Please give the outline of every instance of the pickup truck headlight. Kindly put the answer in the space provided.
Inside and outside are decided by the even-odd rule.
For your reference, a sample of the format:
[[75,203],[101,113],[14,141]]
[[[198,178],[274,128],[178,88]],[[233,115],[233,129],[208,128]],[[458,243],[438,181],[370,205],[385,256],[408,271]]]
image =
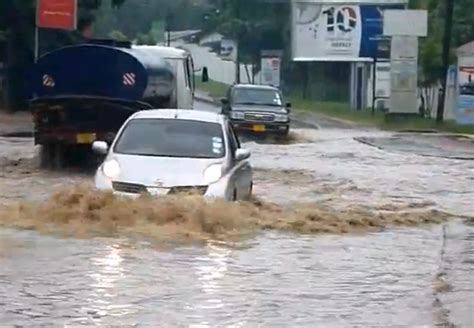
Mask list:
[[288,122],[289,119],[287,114],[279,114],[275,115],[275,122]]
[[234,119],[242,120],[245,119],[245,114],[242,112],[231,112],[230,115],[231,118]]

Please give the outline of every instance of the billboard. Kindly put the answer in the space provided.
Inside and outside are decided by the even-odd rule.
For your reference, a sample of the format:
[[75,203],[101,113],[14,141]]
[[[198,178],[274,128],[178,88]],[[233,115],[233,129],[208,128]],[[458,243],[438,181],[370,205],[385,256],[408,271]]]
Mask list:
[[278,56],[265,56],[261,58],[261,84],[266,85],[270,85],[276,87],[280,87],[280,80],[281,58]]
[[400,4],[378,5],[366,5],[334,4],[306,3],[292,2],[292,40],[293,60],[298,61],[370,61],[379,56],[379,43],[384,41],[388,38],[383,36],[383,11],[387,9],[402,9],[405,4]]
[[58,29],[71,30],[75,30],[77,26],[77,0],[37,0],[37,27],[44,28]]

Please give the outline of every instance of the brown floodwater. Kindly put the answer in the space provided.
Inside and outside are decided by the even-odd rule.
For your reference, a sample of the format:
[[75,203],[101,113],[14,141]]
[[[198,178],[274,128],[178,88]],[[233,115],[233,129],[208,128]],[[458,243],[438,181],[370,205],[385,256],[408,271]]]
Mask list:
[[72,325],[76,326],[143,325],[166,327],[213,327],[217,326],[254,327],[296,326],[300,327],[395,326],[473,326],[474,270],[474,228],[472,224],[474,191],[474,162],[450,156],[457,151],[451,143],[447,157],[446,144],[430,140],[429,157],[422,145],[413,145],[413,135],[407,136],[405,149],[399,135],[384,132],[343,129],[323,130],[295,129],[289,142],[246,140],[243,145],[251,150],[255,174],[255,200],[246,203],[209,202],[193,195],[131,201],[91,190],[91,172],[70,169],[62,172],[48,172],[38,169],[36,149],[29,138],[0,138],[0,322],[8,326]]

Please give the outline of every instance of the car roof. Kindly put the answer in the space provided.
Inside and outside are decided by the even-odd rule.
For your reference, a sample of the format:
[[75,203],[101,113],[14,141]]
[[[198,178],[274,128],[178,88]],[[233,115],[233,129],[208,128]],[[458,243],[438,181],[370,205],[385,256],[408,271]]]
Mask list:
[[246,84],[245,84],[236,84],[232,86],[232,89],[246,89],[265,90],[270,90],[279,91],[279,89],[273,86],[267,85]]
[[212,112],[207,111],[184,109],[155,109],[151,110],[144,110],[137,112],[130,117],[130,120],[135,119],[171,119],[192,120],[204,122],[223,124],[224,122],[224,117],[220,114]]
[[133,49],[138,50],[152,50],[163,57],[169,59],[179,59],[186,58],[189,53],[186,50],[178,48],[172,47],[159,46],[155,45],[154,46],[148,45],[133,45]]

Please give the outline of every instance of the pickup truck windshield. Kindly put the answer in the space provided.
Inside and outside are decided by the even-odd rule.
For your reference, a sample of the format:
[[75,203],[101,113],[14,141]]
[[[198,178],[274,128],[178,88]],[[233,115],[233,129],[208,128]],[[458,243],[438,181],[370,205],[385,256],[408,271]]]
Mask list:
[[245,105],[252,104],[259,105],[278,106],[282,106],[282,102],[281,97],[278,91],[273,90],[259,89],[244,88],[240,88],[234,90],[232,98],[234,105]]
[[224,156],[225,152],[225,146],[221,124],[188,120],[172,119],[134,119],[129,122],[121,134],[114,148],[114,152],[121,154],[134,155],[168,157],[193,158],[220,158]]

